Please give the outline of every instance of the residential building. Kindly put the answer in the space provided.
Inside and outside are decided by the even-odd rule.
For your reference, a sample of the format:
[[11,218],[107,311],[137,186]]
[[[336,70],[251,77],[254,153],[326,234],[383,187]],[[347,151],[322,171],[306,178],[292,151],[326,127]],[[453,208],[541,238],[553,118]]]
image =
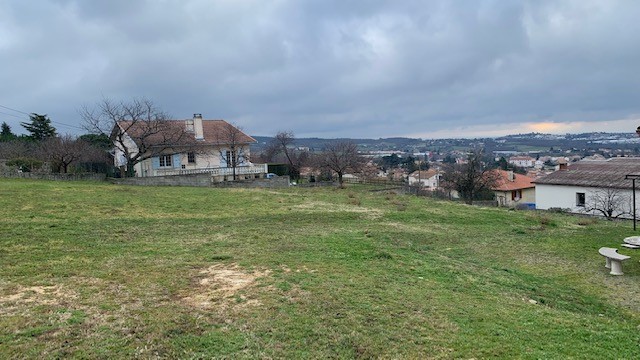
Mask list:
[[494,192],[496,200],[499,206],[514,207],[521,205],[535,208],[535,186],[533,182],[534,179],[525,175],[517,174],[512,171],[498,170],[492,170],[491,174],[496,177],[495,183],[491,188]]
[[[114,141],[114,162],[117,167],[126,166],[123,146],[131,153],[137,154],[141,149],[146,152],[145,159],[134,165],[135,175],[139,177],[192,174],[197,173],[210,173],[214,179],[222,181],[231,179],[235,172],[236,178],[243,179],[264,177],[267,172],[266,164],[253,164],[250,160],[250,144],[255,143],[254,139],[224,120],[204,120],[200,114],[194,114],[193,119],[181,120],[167,120],[158,131],[145,139],[140,134],[147,131],[145,122],[120,121],[114,128],[112,135],[112,140],[122,133],[124,141]],[[161,150],[154,150],[154,143],[163,143]],[[167,144],[165,139],[173,137],[172,143]]]
[[519,167],[527,168],[534,167],[536,163],[536,159],[533,158],[529,156],[513,156],[509,158],[508,163]]
[[640,175],[640,158],[627,158],[613,158],[605,160],[584,160],[562,166],[559,170],[534,181],[536,188],[536,208],[541,209],[560,208],[576,213],[585,213],[602,215],[601,209],[610,210],[614,217],[619,215],[630,214],[632,207],[632,181],[625,179],[626,175],[633,174]]
[[440,180],[442,175],[440,171],[436,169],[430,169],[428,170],[416,171],[412,173],[408,176],[408,184],[414,186],[419,185],[426,190],[437,190],[440,185]]

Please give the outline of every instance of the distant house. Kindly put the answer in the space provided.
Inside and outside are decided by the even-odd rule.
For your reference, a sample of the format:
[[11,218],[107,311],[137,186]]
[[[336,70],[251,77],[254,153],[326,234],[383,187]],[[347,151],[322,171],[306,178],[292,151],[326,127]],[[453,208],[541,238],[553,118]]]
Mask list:
[[[149,152],[149,156],[134,166],[135,174],[139,177],[209,173],[217,180],[227,180],[235,173],[238,179],[245,179],[263,177],[267,172],[266,164],[254,165],[250,160],[250,146],[255,140],[224,120],[204,120],[200,114],[194,114],[193,119],[181,120],[168,120],[158,132],[152,135],[151,142],[155,141],[159,143],[164,139],[168,138],[167,133],[180,134],[170,146],[163,146],[162,151],[156,152]],[[138,135],[146,130],[144,122],[134,123],[121,120],[113,130],[112,137],[123,134],[126,141],[114,141],[114,161],[117,168],[126,165],[123,146],[131,153],[137,153],[142,145],[142,137]],[[153,145],[144,144],[147,149],[151,149]]]
[[514,207],[521,205],[526,205],[531,207],[535,206],[536,197],[535,195],[536,191],[535,186],[533,183],[533,178],[523,175],[514,173],[513,171],[497,170],[491,170],[496,179],[495,183],[491,188],[494,193],[499,206]]
[[509,158],[508,163],[516,166],[521,167],[527,168],[534,167],[536,163],[536,159],[533,158],[528,156],[513,156]]
[[640,158],[613,158],[606,160],[585,160],[561,166],[559,170],[534,181],[536,188],[536,207],[540,209],[561,208],[577,213],[585,213],[600,214],[594,207],[607,207],[607,203],[613,205],[614,215],[622,213],[630,213],[632,205],[632,181],[624,179],[626,175],[633,174],[640,175]]
[[431,169],[424,171],[416,171],[412,173],[408,176],[408,181],[409,185],[416,186],[419,184],[421,187],[427,190],[437,190],[440,185],[440,180],[442,175],[439,170],[435,169]]

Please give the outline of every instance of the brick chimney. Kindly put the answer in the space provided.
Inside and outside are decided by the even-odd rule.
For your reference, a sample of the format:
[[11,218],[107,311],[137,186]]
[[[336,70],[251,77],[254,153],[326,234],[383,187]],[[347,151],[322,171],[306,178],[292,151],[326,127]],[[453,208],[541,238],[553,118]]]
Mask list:
[[195,139],[198,140],[204,140],[202,117],[202,115],[197,113],[193,115],[193,124],[195,135]]
[[513,171],[508,171],[508,180],[513,182],[514,180],[515,182],[515,175]]
[[556,170],[559,171],[566,171],[567,169],[568,163],[566,159],[562,158],[559,158],[557,162],[557,166]]

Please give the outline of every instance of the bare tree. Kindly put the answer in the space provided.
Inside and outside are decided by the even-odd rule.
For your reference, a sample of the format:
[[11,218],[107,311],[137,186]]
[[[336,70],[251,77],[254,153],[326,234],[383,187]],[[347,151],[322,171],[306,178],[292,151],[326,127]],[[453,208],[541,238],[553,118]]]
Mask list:
[[32,158],[36,156],[36,150],[38,145],[33,142],[25,141],[19,138],[13,140],[4,142],[0,142],[0,159],[5,159],[9,160],[19,158]]
[[109,136],[115,145],[117,156],[122,155],[126,164],[126,176],[134,176],[134,166],[144,160],[162,154],[172,147],[188,145],[190,140],[186,133],[184,126],[179,122],[171,121],[169,116],[161,110],[150,100],[144,98],[118,102],[105,98],[93,107],[83,106],[80,110],[80,114],[83,120],[85,129],[94,134],[103,134]]
[[0,159],[7,159],[6,165],[10,167],[15,167],[16,170],[27,172],[42,170],[43,163],[40,158],[38,152],[38,143],[30,141],[26,141],[22,138],[17,138],[17,139],[0,143]]
[[365,163],[362,157],[358,153],[356,144],[348,141],[340,141],[342,142],[331,143],[326,146],[322,154],[319,155],[318,161],[320,166],[333,172],[337,175],[340,186],[343,186],[343,175],[349,171],[358,172]]
[[277,133],[275,137],[267,147],[265,152],[265,156],[272,160],[276,155],[281,154],[283,155],[288,165],[289,176],[293,179],[298,179],[300,176],[300,171],[305,162],[308,160],[309,156],[308,152],[295,150],[292,145],[295,143],[295,137],[292,131],[282,131]]
[[60,136],[47,138],[41,144],[40,151],[44,159],[48,160],[51,165],[57,172],[66,173],[68,172],[69,166],[79,161],[89,151],[90,145],[84,141],[80,140],[69,134]]
[[447,166],[442,176],[442,184],[445,189],[457,191],[462,199],[468,204],[472,204],[482,193],[489,192],[490,188],[494,185],[497,179],[496,174],[487,167],[483,161],[483,152],[481,148],[470,151],[465,164],[452,164]]
[[589,213],[598,213],[604,216],[608,220],[612,220],[624,216],[632,215],[632,201],[629,195],[621,189],[609,187],[596,190],[589,194],[589,195],[585,202],[584,212]]
[[246,136],[242,131],[242,129],[230,123],[224,122],[224,123],[220,130],[216,135],[216,143],[226,145],[226,147],[221,147],[219,150],[220,158],[226,163],[228,167],[232,168],[233,180],[237,180],[237,167],[246,161],[248,161],[248,157]]

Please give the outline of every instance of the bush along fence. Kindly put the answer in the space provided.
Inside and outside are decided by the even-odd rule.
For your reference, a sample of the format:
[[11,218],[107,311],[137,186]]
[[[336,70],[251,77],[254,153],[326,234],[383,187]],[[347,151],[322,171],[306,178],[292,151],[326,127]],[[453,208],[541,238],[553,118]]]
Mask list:
[[44,180],[63,181],[106,181],[106,174],[96,173],[69,173],[65,174],[55,173],[17,172],[1,172],[0,175],[1,177],[10,178],[15,178],[38,179]]

